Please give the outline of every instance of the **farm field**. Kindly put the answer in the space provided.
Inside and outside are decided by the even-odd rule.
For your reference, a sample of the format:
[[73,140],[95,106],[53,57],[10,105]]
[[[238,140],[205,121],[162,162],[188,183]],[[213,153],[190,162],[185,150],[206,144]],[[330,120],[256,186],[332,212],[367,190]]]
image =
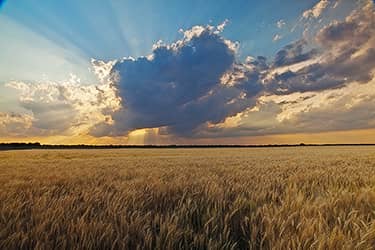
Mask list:
[[45,150],[0,151],[0,249],[372,249],[375,245],[375,146],[351,147],[340,147],[246,148],[139,149]]

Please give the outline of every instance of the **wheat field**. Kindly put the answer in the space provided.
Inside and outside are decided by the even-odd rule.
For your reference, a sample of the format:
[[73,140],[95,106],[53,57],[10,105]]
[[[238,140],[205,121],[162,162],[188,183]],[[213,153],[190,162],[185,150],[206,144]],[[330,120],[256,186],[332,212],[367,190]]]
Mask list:
[[375,245],[375,147],[296,147],[291,148],[143,149],[89,150],[33,150],[0,152],[0,249],[372,249]]

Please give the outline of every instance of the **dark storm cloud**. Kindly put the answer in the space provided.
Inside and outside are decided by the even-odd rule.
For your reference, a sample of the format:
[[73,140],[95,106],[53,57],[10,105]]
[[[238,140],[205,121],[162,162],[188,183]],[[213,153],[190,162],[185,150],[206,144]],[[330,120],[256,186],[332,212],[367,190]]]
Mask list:
[[313,49],[306,51],[305,46],[306,48],[307,42],[303,39],[290,44],[285,46],[284,48],[277,52],[273,64],[276,67],[285,66],[297,63],[308,60],[312,58],[319,53],[316,49]]
[[[220,123],[227,117],[237,114],[255,103],[252,97],[259,93],[262,88],[259,82],[255,72],[243,73],[243,77],[233,77],[231,84],[222,83],[222,78],[225,74],[230,75],[246,70],[244,66],[235,63],[236,53],[235,44],[221,37],[218,30],[212,26],[203,27],[199,26],[185,32],[184,39],[170,45],[158,45],[153,51],[151,56],[135,59],[125,59],[116,63],[113,68],[112,73],[118,80],[116,86],[123,108],[112,116],[115,122],[114,129],[111,133],[118,134],[123,134],[134,129],[167,126],[170,132],[181,135],[188,135],[201,125],[205,123]],[[97,135],[104,135],[108,133],[108,126],[102,123],[93,129],[92,134]]]
[[267,89],[268,91],[279,95],[283,95],[297,92],[320,91],[328,89],[339,88],[344,86],[348,83],[355,81],[366,83],[372,79],[375,66],[375,48],[369,48],[363,54],[351,59],[351,55],[356,52],[349,51],[343,52],[344,53],[326,62],[314,63],[296,71],[287,71],[280,74],[275,74],[272,79],[268,82]]
[[347,41],[351,38],[358,39],[358,38],[354,36],[358,28],[358,24],[352,21],[348,22],[335,22],[321,30],[318,35],[318,39],[321,44],[326,44],[328,43],[333,45],[338,42]]
[[331,72],[327,72],[328,65],[313,64],[299,70],[295,72],[289,70],[283,73],[274,75],[271,81],[268,82],[267,87],[268,91],[274,94],[280,95],[284,95],[293,93],[298,92],[302,93],[305,92],[317,91],[321,91],[329,89],[337,88],[345,84],[347,81],[344,76],[336,75]]

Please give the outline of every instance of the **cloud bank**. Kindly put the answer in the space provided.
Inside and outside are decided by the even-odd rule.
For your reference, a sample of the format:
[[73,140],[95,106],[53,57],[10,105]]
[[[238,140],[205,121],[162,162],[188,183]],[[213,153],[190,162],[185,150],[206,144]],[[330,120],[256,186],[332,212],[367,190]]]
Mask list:
[[[49,82],[31,83],[15,81],[7,84],[7,86],[19,91],[20,96],[19,100],[20,106],[26,110],[26,114],[22,115],[6,115],[4,120],[2,134],[6,134],[12,125],[12,136],[17,136],[17,131],[19,136],[31,135],[36,136],[63,135],[75,135],[86,132],[92,125],[105,120],[109,121],[111,113],[118,108],[119,103],[113,89],[109,84],[89,85],[82,85],[74,75],[69,81],[63,82]],[[21,118],[25,121],[25,126],[13,126],[14,122],[20,122]]]
[[[343,20],[327,23],[312,34],[313,40],[302,38],[281,48],[273,57],[249,56],[244,62],[239,57],[239,43],[225,38],[222,33],[228,21],[216,26],[195,26],[182,32],[182,38],[170,44],[165,44],[161,41],[154,45],[151,55],[137,58],[128,57],[107,62],[92,60],[93,71],[101,83],[84,85],[76,79],[61,83],[48,82],[38,83],[12,82],[7,85],[20,91],[20,104],[26,111],[24,115],[1,114],[0,134],[16,135],[22,131],[39,135],[62,134],[89,134],[95,137],[112,136],[125,136],[137,129],[158,128],[158,135],[152,133],[153,143],[157,136],[170,136],[178,138],[191,138],[260,135],[303,132],[314,132],[366,128],[374,128],[375,88],[374,74],[375,64],[375,15],[372,1],[362,1],[357,8]],[[327,1],[320,1],[317,5],[301,14],[301,18],[312,19],[320,17],[325,9],[332,7]],[[284,23],[280,22],[278,26],[283,27]]]

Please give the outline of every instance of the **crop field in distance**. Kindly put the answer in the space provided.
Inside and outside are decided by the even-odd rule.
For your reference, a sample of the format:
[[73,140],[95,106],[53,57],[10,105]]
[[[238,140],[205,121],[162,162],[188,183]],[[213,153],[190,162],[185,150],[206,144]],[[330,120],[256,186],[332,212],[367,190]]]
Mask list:
[[375,147],[367,146],[352,147],[239,148],[144,149],[40,150],[0,151],[0,249],[372,249],[375,245]]

